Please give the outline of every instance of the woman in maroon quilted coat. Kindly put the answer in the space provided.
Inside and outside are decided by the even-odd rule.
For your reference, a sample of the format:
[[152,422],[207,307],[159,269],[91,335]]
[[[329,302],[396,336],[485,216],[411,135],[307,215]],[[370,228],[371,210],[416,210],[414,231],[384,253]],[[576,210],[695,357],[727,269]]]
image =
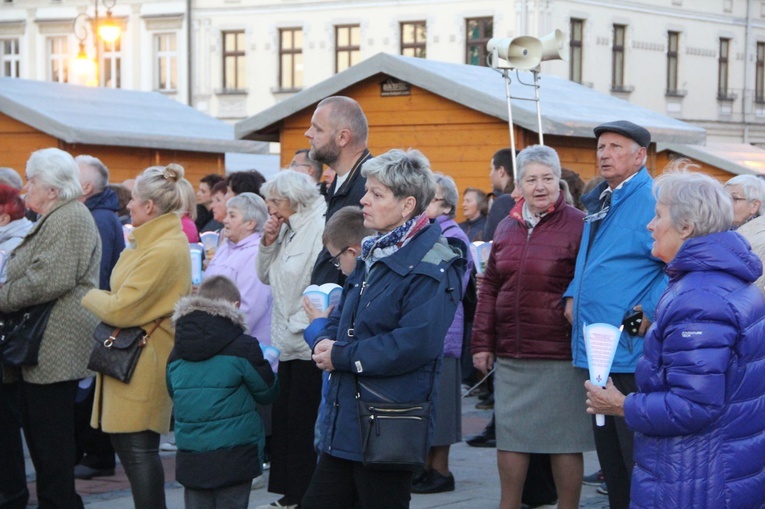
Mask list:
[[583,452],[594,449],[590,421],[581,402],[583,377],[571,364],[571,328],[564,315],[562,296],[573,276],[583,228],[584,213],[566,203],[559,187],[561,171],[559,158],[553,149],[543,146],[531,146],[522,151],[517,157],[518,179],[523,197],[497,228],[480,293],[473,331],[472,349],[475,368],[487,372],[496,366],[495,383],[495,407],[497,426],[497,459],[501,484],[500,509],[519,508],[530,453],[550,453],[560,509],[578,509],[583,471]]

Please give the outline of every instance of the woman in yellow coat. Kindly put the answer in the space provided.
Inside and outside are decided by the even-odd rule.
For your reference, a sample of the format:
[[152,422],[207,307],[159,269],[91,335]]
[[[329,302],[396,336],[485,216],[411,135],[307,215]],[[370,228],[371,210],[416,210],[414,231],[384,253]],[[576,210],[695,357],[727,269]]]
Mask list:
[[129,478],[136,508],[165,508],[164,474],[159,456],[160,434],[168,433],[172,406],[165,382],[167,360],[174,343],[174,332],[170,320],[175,303],[189,292],[191,271],[188,241],[182,230],[179,211],[185,209],[180,186],[191,186],[183,177],[183,167],[172,164],[166,167],[158,166],[147,168],[137,179],[128,208],[135,228],[131,233],[130,244],[122,253],[111,275],[111,291],[91,290],[82,300],[83,306],[95,314],[100,320],[116,327],[138,326],[149,332],[156,321],[161,320],[159,327],[152,333],[141,353],[133,376],[127,384],[105,375],[98,375],[91,425],[111,434],[112,443]]

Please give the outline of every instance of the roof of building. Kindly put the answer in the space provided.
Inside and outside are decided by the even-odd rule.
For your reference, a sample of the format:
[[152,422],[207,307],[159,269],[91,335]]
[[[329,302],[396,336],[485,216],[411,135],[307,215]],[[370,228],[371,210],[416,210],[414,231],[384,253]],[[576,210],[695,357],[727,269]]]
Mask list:
[[765,150],[745,143],[713,143],[709,142],[705,145],[691,145],[671,143],[657,143],[657,153],[667,150],[696,160],[721,169],[735,175],[747,174],[760,175],[765,175]]
[[[505,79],[496,70],[486,67],[440,62],[432,60],[380,53],[236,124],[236,138],[276,141],[275,127],[285,118],[298,112],[365,79],[381,74],[401,80],[490,116],[508,121]],[[680,143],[702,143],[707,136],[704,129],[661,114],[576,83],[550,75],[540,75],[540,92],[543,134],[577,137],[594,138],[593,128],[604,122],[626,119],[645,127],[651,132],[653,141]],[[511,103],[514,124],[533,132],[538,132],[536,102],[514,99]],[[534,98],[534,88],[520,83],[533,83],[533,73],[511,71],[510,76],[512,98]]]
[[268,153],[267,143],[235,140],[233,126],[158,93],[99,87],[89,87],[41,81],[0,77],[0,112],[38,130],[68,143],[134,147],[214,153],[238,152],[251,153]]

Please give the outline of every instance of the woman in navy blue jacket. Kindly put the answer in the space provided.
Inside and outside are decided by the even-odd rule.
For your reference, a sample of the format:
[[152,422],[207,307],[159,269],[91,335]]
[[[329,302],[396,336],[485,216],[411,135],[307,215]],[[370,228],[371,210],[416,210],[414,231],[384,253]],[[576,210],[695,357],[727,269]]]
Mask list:
[[426,158],[417,151],[392,150],[365,163],[361,173],[366,179],[366,193],[362,199],[365,226],[379,233],[362,241],[362,254],[354,272],[347,279],[340,304],[329,318],[327,326],[318,336],[313,348],[313,358],[319,368],[330,372],[321,423],[320,457],[309,488],[300,505],[301,509],[340,509],[356,507],[390,509],[408,507],[411,494],[412,470],[372,470],[363,465],[358,414],[355,399],[357,377],[363,401],[422,402],[438,387],[444,337],[451,323],[462,293],[463,259],[449,247],[438,224],[430,224],[425,210],[435,194],[435,183]]
[[670,282],[656,309],[656,321],[646,335],[644,353],[637,366],[636,377],[639,392],[624,396],[609,382],[605,390],[586,382],[588,413],[623,415],[629,427],[635,431],[635,466],[632,479],[631,498],[632,508],[761,508],[765,502],[765,300],[760,290],[752,284],[762,272],[762,264],[745,240],[731,229],[733,217],[732,201],[719,182],[699,173],[669,172],[656,179],[653,190],[657,200],[656,215],[648,226],[654,240],[652,254],[666,262]]

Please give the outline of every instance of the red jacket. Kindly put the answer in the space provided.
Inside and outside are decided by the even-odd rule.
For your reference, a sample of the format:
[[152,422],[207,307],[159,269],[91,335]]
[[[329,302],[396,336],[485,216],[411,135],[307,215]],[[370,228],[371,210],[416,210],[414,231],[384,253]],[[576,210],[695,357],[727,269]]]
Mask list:
[[518,202],[508,217],[501,221],[495,233],[491,253],[480,289],[472,336],[472,353],[493,352],[498,357],[561,360],[571,360],[571,326],[565,318],[562,296],[572,279],[584,224],[584,213],[566,203],[561,195],[549,213],[542,218],[530,235],[522,216],[523,199]]

